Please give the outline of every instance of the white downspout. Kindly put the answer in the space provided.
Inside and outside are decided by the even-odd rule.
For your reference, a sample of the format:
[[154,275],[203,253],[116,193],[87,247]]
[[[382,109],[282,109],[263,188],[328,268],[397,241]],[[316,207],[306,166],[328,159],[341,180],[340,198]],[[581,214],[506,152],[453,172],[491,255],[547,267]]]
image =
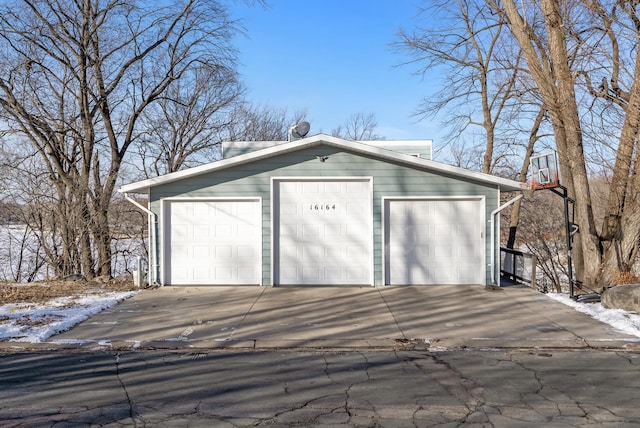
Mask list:
[[504,204],[491,212],[491,230],[490,234],[491,240],[491,261],[490,265],[491,271],[491,285],[496,285],[495,274],[495,264],[496,266],[495,257],[495,229],[495,225],[498,213],[507,207],[511,205],[523,197],[525,195],[521,194],[514,198]]
[[159,265],[158,265],[156,248],[157,242],[157,215],[153,212],[136,201],[126,193],[124,193],[125,199],[141,210],[147,213],[149,217],[149,227],[151,234],[151,241],[149,244],[149,258],[151,266],[151,272],[150,284],[156,286],[160,285],[158,282],[158,271]]

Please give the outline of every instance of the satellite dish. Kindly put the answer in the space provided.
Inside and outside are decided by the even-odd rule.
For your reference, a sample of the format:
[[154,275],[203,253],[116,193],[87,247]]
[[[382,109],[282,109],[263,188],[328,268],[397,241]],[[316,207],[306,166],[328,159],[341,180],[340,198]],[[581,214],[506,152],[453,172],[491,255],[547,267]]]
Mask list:
[[310,126],[309,122],[304,121],[297,124],[289,129],[290,139],[297,139],[304,138],[310,130]]

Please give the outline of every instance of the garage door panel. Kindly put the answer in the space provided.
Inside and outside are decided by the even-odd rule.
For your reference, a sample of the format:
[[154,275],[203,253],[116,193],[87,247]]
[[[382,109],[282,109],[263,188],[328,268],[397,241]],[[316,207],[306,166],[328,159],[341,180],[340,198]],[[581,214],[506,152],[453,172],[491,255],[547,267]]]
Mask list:
[[464,284],[465,283],[473,283],[475,277],[474,272],[474,264],[468,263],[461,263],[458,267],[457,273],[459,282]]
[[179,266],[174,266],[174,270],[186,262],[188,262],[193,259],[193,252],[191,247],[175,245],[173,248],[173,254],[172,260]]
[[[222,281],[230,281],[234,278],[233,271],[234,271],[232,267],[228,266],[219,266],[214,269],[213,275],[217,278]],[[207,272],[207,277],[209,274],[209,272]]]
[[250,225],[238,227],[235,233],[236,238],[241,242],[253,242],[256,236],[261,233],[260,228]]
[[456,282],[452,274],[452,267],[448,265],[446,266],[436,264],[426,266],[429,273],[427,277],[428,281],[425,282],[425,284],[455,284]]
[[237,254],[237,260],[241,262],[241,263],[245,263],[253,265],[256,259],[260,254],[260,248],[252,244],[250,245],[242,243],[236,246],[235,250]]
[[213,237],[220,239],[228,239],[235,235],[237,232],[236,228],[231,225],[224,223],[226,224],[216,224],[214,227],[214,232],[212,237],[210,233],[204,232],[209,228],[205,229],[205,228],[200,229],[202,233],[198,236],[193,238],[209,241]]
[[193,275],[194,283],[201,283],[205,282],[209,279],[211,272],[211,271],[210,267],[206,266],[196,266],[194,267],[193,268]]
[[308,260],[318,260],[324,257],[324,250],[322,247],[314,245],[308,245],[302,248],[302,255],[303,259]]
[[452,199],[426,200],[414,199],[385,201],[385,245],[386,249],[385,268],[385,284],[469,284],[482,283],[484,275],[483,266],[484,241],[482,235],[484,204],[478,197],[467,199]]
[[295,279],[299,277],[298,272],[298,268],[289,264],[283,264],[281,267],[279,272],[281,280],[285,283],[292,283]]
[[189,284],[261,284],[261,205],[259,201],[237,201],[203,200],[205,201],[168,201],[166,210],[167,222],[166,263],[165,282],[172,285]]
[[218,263],[222,263],[234,260],[235,255],[233,247],[229,246],[225,246],[219,245],[214,248],[214,257]]
[[321,279],[321,273],[322,269],[318,266],[306,266],[302,268],[302,284],[310,282],[314,283],[318,283]]
[[303,194],[314,194],[320,192],[320,186],[326,184],[322,182],[310,181],[303,182],[291,183],[290,182],[291,186],[286,186],[292,189],[291,195],[297,195],[297,192],[301,189]]

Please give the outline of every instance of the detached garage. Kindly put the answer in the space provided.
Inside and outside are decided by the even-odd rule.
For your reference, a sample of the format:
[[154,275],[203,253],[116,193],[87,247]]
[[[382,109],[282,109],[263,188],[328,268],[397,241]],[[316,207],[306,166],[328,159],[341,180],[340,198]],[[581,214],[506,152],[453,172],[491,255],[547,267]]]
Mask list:
[[228,143],[224,145],[224,160],[126,185],[119,190],[125,194],[144,193],[148,198],[148,207],[142,207],[149,215],[150,253],[148,257],[150,282],[160,285],[332,285],[341,286],[469,284],[489,284],[496,271],[498,225],[496,215],[501,193],[525,189],[522,183],[458,168],[431,161],[431,141],[389,141],[355,142],[320,134],[295,141]]

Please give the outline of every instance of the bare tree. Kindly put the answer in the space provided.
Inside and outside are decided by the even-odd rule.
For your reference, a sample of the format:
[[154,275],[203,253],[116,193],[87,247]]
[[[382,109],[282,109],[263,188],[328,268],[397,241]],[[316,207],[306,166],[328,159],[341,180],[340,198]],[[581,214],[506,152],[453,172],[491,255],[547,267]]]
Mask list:
[[[630,270],[637,257],[640,244],[640,205],[636,196],[640,184],[637,140],[640,129],[640,84],[639,80],[640,64],[637,42],[640,31],[640,17],[635,2],[615,0],[530,1],[498,0],[457,0],[453,2],[433,2],[427,10],[431,17],[437,16],[442,25],[401,34],[401,44],[412,53],[422,72],[439,70],[449,79],[434,101],[426,99],[421,112],[426,115],[454,108],[449,124],[461,130],[472,124],[481,124],[487,137],[483,168],[485,172],[493,172],[499,158],[509,154],[495,151],[498,132],[511,136],[504,141],[527,141],[519,155],[524,162],[518,174],[523,179],[527,172],[527,159],[541,140],[549,141],[545,127],[548,121],[553,132],[552,146],[558,151],[563,184],[576,202],[576,222],[580,229],[576,236],[573,255],[578,278],[592,288],[611,284],[616,273]],[[605,206],[595,214],[589,175],[603,176],[609,180],[610,188]],[[474,110],[483,112],[483,120],[471,120]],[[517,227],[517,208],[511,220],[511,228]],[[517,129],[524,116],[530,127]],[[515,236],[511,235],[508,242],[513,244]]]
[[341,138],[355,141],[378,140],[384,139],[384,137],[377,135],[375,131],[378,125],[375,114],[373,113],[355,113],[350,116],[343,125],[340,125],[331,131],[331,135]]
[[[560,2],[556,0],[542,0],[538,2],[516,2],[509,0],[498,2],[487,0],[496,12],[505,18],[513,35],[527,62],[529,71],[537,86],[553,127],[563,181],[576,203],[576,221],[579,226],[574,255],[577,277],[592,287],[611,285],[616,272],[630,269],[637,256],[640,243],[640,205],[637,199],[637,190],[640,186],[637,139],[640,128],[640,73],[640,55],[635,42],[640,34],[640,17],[634,4],[624,1],[577,0],[573,2]],[[619,135],[607,206],[604,212],[603,227],[598,231],[594,214],[585,149],[590,137],[583,134],[583,116],[588,107],[580,102],[586,99],[585,92],[591,95],[594,102],[606,103],[606,107],[617,112],[623,120],[617,127]],[[593,81],[602,82],[598,88],[594,88]]]
[[[428,26],[419,27],[410,32],[402,31],[396,46],[410,54],[413,59],[410,63],[418,66],[421,75],[433,74],[443,76],[444,83],[433,98],[425,98],[418,113],[425,116],[446,115],[445,124],[450,127],[450,149],[455,165],[522,180],[526,177],[530,158],[538,141],[545,135],[542,131],[546,111],[540,104],[539,98],[528,74],[520,51],[513,43],[502,16],[496,13],[485,3],[472,0],[430,1],[430,6],[420,11],[427,20]],[[515,245],[521,205],[520,199],[510,211],[509,232],[506,246],[512,249]],[[521,162],[520,166],[513,166],[517,162]],[[433,17],[439,18],[436,23]]]
[[[63,258],[76,263],[79,259],[72,248],[62,246],[60,241],[53,245],[51,231],[56,218],[55,201],[55,192],[49,186],[47,173],[43,170],[41,158],[33,155],[24,155],[30,151],[30,144],[15,140],[10,146],[12,150],[1,150],[0,155],[0,185],[7,210],[1,217],[2,221],[0,231],[2,246],[0,250],[1,275],[4,279],[19,282],[28,282],[46,277],[46,266],[58,266]],[[74,220],[70,219],[57,219],[63,221],[62,225],[67,226]],[[52,248],[61,250],[53,253]]]
[[306,110],[295,111],[291,115],[286,108],[279,108],[266,105],[260,105],[256,106],[248,103],[243,103],[235,108],[232,114],[234,119],[228,130],[227,138],[231,141],[285,141],[287,138],[287,133],[289,128],[304,120],[307,114]]
[[444,78],[444,83],[433,98],[425,98],[418,113],[427,117],[446,112],[446,124],[451,130],[452,140],[462,139],[469,127],[479,127],[484,135],[482,172],[491,173],[498,158],[496,151],[498,125],[510,99],[514,96],[518,75],[521,71],[519,52],[502,43],[504,20],[483,3],[471,0],[432,1],[430,6],[421,10],[420,16],[427,18],[428,25],[416,28],[411,32],[401,31],[395,46],[409,53],[414,59],[409,63],[418,65],[420,73],[438,72]]
[[0,51],[0,119],[7,124],[7,130],[25,137],[33,148],[33,153],[41,158],[49,185],[55,194],[55,223],[51,225],[50,251],[60,258],[55,271],[60,275],[77,272],[78,267],[88,277],[111,274],[111,237],[108,215],[111,200],[125,157],[133,143],[144,135],[141,120],[147,110],[179,84],[186,86],[194,68],[233,67],[235,54],[229,43],[238,26],[230,20],[225,8],[216,0],[188,0],[158,3],[153,1],[119,0],[98,1],[44,0],[29,1],[9,0],[0,4],[0,39],[4,48]]
[[225,136],[234,119],[233,112],[238,105],[243,92],[235,69],[228,67],[223,64],[204,64],[188,71],[183,79],[170,86],[160,98],[143,112],[140,125],[141,133],[140,138],[136,141],[143,172],[148,177],[177,171],[186,167],[216,160],[221,157],[220,143]]
[[563,214],[563,205],[561,199],[550,192],[536,192],[523,203],[524,207],[520,216],[520,234],[525,237],[523,241],[523,247],[536,256],[538,265],[542,275],[537,282],[542,291],[551,287],[557,292],[568,292],[565,279],[568,274],[566,262],[563,257],[565,253],[565,244]]

